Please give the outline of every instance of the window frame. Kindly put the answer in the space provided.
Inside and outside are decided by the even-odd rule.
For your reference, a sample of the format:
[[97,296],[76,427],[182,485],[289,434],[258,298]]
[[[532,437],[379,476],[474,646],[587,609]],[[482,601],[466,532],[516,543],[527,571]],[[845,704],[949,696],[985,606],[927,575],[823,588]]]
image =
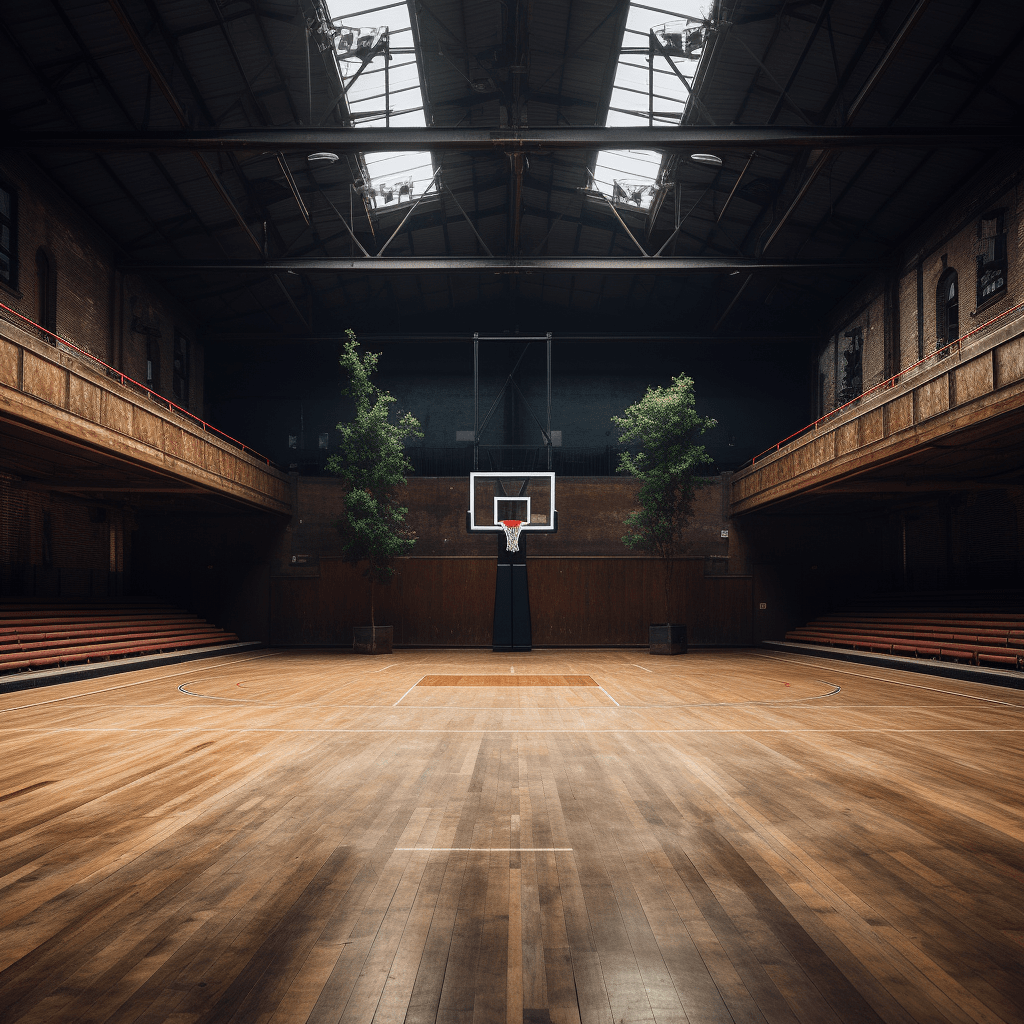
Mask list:
[[950,281],[954,281],[956,286],[956,303],[957,317],[955,342],[960,336],[960,302],[962,291],[959,284],[959,275],[954,267],[946,267],[940,275],[936,285],[936,352],[952,343],[949,337],[949,311],[950,305],[948,294]]
[[[172,356],[172,372],[171,391],[173,400],[179,405],[185,409],[189,408],[191,345],[189,337],[179,329],[175,328],[173,341]],[[183,373],[178,374],[178,362],[179,350],[181,354]]]
[[[995,209],[980,216],[977,223],[977,237],[979,241],[989,238],[994,238],[994,260],[986,261],[986,253],[976,253],[976,296],[975,307],[977,311],[997,302],[1008,294],[1009,263],[1007,249],[1007,238],[1005,220],[1005,209]],[[1000,269],[1002,274],[1002,285],[983,296],[986,278],[993,273],[999,274]],[[986,221],[995,221],[996,226],[995,235],[982,235],[983,225]]]
[[37,306],[40,327],[47,331],[46,340],[52,343],[56,341],[49,335],[57,335],[57,277],[55,264],[51,254],[46,246],[41,246],[37,249],[35,260],[36,264]]
[[6,179],[0,178],[0,189],[7,193],[10,199],[10,217],[0,213],[0,227],[7,225],[10,233],[10,244],[8,252],[10,269],[10,276],[7,281],[0,277],[0,284],[14,292],[18,292],[19,267],[18,252],[18,192]]

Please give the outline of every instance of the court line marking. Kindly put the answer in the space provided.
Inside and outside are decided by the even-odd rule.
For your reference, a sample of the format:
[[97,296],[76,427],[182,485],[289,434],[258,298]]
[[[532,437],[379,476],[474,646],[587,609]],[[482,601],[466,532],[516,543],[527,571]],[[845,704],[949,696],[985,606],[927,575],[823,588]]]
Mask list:
[[[776,700],[721,702],[686,704],[619,704],[615,701],[615,706],[624,710],[669,709],[717,707],[737,708],[750,706],[785,707],[803,704],[807,701],[827,698],[841,692],[841,687],[832,683],[834,688],[826,693],[789,700]],[[421,712],[427,710],[439,711],[450,710],[526,711],[555,710],[563,711],[614,710],[607,705],[572,705],[523,707],[518,705],[490,706],[437,704],[428,705],[403,706],[402,710]],[[187,695],[233,703],[246,703],[260,708],[297,709],[371,709],[394,708],[399,704],[388,705],[346,704],[339,705],[267,703],[249,699],[230,698],[196,693],[183,688],[188,684],[183,683],[178,687],[179,691]],[[414,684],[401,700],[418,684]],[[485,689],[484,687],[474,688],[466,687],[466,689]]]
[[474,734],[497,733],[521,734],[564,733],[575,735],[618,734],[704,734],[817,733],[840,734],[875,733],[1024,733],[1024,727],[1009,728],[979,727],[894,728],[874,727],[846,728],[741,728],[719,729],[706,728],[612,729],[569,728],[551,729],[525,727],[504,729],[405,729],[371,728],[295,728],[265,727],[225,728],[214,725],[183,728],[107,727],[65,727],[49,728],[41,726],[15,725],[1,731],[5,734],[21,732],[52,733],[105,733],[109,732],[140,733],[207,733],[230,734],[236,733],[331,734],[371,734],[375,733],[411,735],[422,734]]
[[[1016,704],[1006,701],[953,691],[901,681],[840,668],[833,668],[834,671],[860,678],[864,678],[882,681],[895,685],[920,689],[968,698],[1018,708],[1024,708],[1024,705]],[[761,657],[768,660],[781,661],[806,667],[806,662],[796,662],[789,658],[755,653],[754,657]],[[982,683],[978,685],[1001,685],[996,683]],[[906,670],[894,669],[891,671],[908,671]]]
[[604,689],[605,688],[598,683],[598,687],[617,707],[621,706],[618,701],[617,701]]
[[635,667],[640,668],[645,671],[649,673],[653,673],[653,670],[645,667],[646,666],[641,666],[635,663],[630,663],[631,667]]
[[435,847],[419,847],[415,848],[395,848],[395,852],[522,852],[573,852],[573,848],[457,848]]
[[425,675],[422,675],[399,699],[391,706],[394,707],[401,703],[405,696],[406,696],[421,682]]
[[[122,689],[188,674],[193,671],[201,671],[206,669],[205,665],[202,669],[193,669],[180,672],[168,673],[149,679],[142,680],[78,694],[71,694],[27,705],[23,705],[7,708],[0,708],[0,713],[4,713],[36,707]],[[235,661],[224,663],[225,667],[241,664],[254,660],[259,660],[274,656],[277,652],[272,652],[268,654],[258,654]],[[145,667],[133,671],[148,671]],[[51,685],[69,685],[57,683]]]
[[[852,712],[869,709],[908,710],[931,711],[970,710],[974,713],[993,711],[1009,714],[1009,710],[1000,707],[978,708],[973,705],[941,704],[908,705],[894,704],[842,704],[825,707],[814,705],[787,704],[786,707],[796,710],[809,710],[831,714],[844,711]],[[144,704],[92,703],[80,706],[87,708],[111,708],[167,712],[176,708],[180,711],[180,706],[169,701],[165,703]],[[335,710],[339,708],[386,708],[388,705],[346,705],[311,704],[307,705],[259,705],[280,708]],[[579,711],[602,710],[612,710],[608,705],[584,705],[570,708]],[[521,712],[539,709],[519,706],[499,709],[489,709]],[[420,706],[414,710],[433,711],[446,710],[446,706]],[[625,705],[626,711],[640,706]],[[404,710],[414,706],[405,706]]]

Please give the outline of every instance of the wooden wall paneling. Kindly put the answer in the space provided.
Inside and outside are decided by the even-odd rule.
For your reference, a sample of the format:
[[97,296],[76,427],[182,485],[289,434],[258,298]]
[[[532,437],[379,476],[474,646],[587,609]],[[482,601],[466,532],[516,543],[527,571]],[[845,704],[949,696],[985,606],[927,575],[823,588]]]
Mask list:
[[[535,646],[646,645],[649,624],[664,621],[663,566],[656,558],[537,558],[530,560],[530,594]],[[440,558],[400,559],[392,585],[377,588],[376,623],[395,626],[395,644],[422,646],[490,646],[496,560],[491,558]],[[321,558],[319,577],[272,579],[272,643],[282,645],[329,646],[350,644],[352,626],[368,624],[367,584],[359,568],[346,565],[339,559]],[[747,577],[706,577],[702,559],[688,559],[677,562],[673,620],[686,622],[691,644],[742,645],[750,643],[752,581]]]

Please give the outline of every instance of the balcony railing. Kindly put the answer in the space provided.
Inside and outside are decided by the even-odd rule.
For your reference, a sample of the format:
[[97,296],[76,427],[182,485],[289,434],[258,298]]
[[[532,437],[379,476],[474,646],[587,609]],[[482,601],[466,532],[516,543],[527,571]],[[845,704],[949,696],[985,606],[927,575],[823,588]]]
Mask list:
[[785,445],[818,428],[869,397],[886,390],[894,388],[912,373],[926,364],[943,359],[951,355],[954,351],[959,355],[964,344],[968,339],[1014,313],[1024,309],[1024,301],[1002,312],[961,337],[903,369],[891,377],[877,384],[791,434],[774,445],[755,456],[741,468],[752,467],[760,460],[781,450]]

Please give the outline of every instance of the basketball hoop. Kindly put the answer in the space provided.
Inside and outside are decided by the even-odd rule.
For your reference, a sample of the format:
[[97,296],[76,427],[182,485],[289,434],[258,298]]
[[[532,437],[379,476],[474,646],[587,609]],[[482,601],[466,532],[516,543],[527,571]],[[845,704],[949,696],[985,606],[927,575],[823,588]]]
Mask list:
[[518,552],[518,540],[523,521],[517,520],[502,520],[500,524],[505,534],[507,543],[507,550],[510,552]]

